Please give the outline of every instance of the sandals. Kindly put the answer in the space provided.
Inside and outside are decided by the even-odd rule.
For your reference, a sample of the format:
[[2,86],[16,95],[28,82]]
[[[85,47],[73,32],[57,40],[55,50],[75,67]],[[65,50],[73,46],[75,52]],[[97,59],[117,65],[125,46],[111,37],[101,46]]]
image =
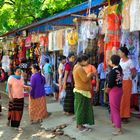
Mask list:
[[42,119],[40,119],[36,121],[30,121],[30,124],[35,124],[43,122],[42,121]]
[[23,128],[19,127],[15,128],[15,130],[18,130],[19,132],[23,131]]
[[81,128],[79,128],[79,130],[82,134],[82,132],[87,132],[85,131],[91,132],[93,130],[91,128],[83,127]]
[[121,131],[116,131],[111,133],[113,134],[111,135],[117,136],[118,135],[122,135],[124,133]]

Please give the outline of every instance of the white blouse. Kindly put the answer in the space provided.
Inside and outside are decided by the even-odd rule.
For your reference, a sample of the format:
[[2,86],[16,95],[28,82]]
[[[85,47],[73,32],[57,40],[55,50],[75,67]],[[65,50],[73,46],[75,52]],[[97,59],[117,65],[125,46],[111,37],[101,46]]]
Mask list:
[[122,66],[123,74],[123,80],[126,80],[131,79],[132,81],[132,76],[131,69],[135,68],[135,67],[131,59],[129,59],[126,61],[124,62],[121,58],[120,63],[121,68]]

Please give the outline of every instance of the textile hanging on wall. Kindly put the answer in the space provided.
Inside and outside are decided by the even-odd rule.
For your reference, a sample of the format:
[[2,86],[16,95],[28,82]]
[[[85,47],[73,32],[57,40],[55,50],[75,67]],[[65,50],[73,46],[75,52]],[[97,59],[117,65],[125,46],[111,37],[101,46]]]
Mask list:
[[53,51],[53,32],[50,32],[48,36],[50,37],[48,37],[49,39],[48,51]]
[[65,31],[66,30],[61,29],[63,30],[58,30],[56,35],[57,49],[59,50],[63,50],[64,43]]
[[67,34],[68,44],[71,46],[76,46],[78,42],[78,33],[74,30],[70,30]]
[[123,4],[122,15],[122,29],[125,30],[130,30],[130,10],[131,0],[123,0]]
[[7,54],[3,56],[2,59],[1,64],[2,62],[2,67],[6,73],[7,72],[8,72],[10,64],[10,59],[8,55]]
[[105,40],[104,51],[104,55],[105,57],[104,62],[104,66],[106,70],[106,65],[110,59],[110,57],[112,54],[116,54],[117,51],[120,47],[120,38],[121,34],[120,30],[121,26],[121,15],[119,14],[111,13],[113,14],[109,14],[106,16],[107,20],[107,33],[106,31],[104,42]]
[[140,19],[140,0],[131,0],[130,11],[130,18],[131,16],[130,21],[130,32],[139,31],[140,31],[140,25],[139,27]]
[[18,54],[19,60],[24,60],[26,58],[26,54],[25,41],[23,39],[20,43]]
[[30,48],[31,46],[32,35],[30,35],[26,38],[25,43],[25,47]]
[[130,54],[129,55],[129,56],[132,60],[137,70],[139,69],[139,59],[138,61],[139,53],[139,46],[140,48],[139,41],[139,32],[134,32],[132,33],[125,31],[122,32],[122,37],[121,41],[122,47],[125,43],[126,45],[126,46],[128,49]]
[[34,43],[38,43],[39,41],[39,34],[35,32],[33,32],[32,35],[31,42]]
[[63,50],[65,42],[64,40],[68,38],[66,37],[65,36],[65,30],[63,29],[59,29],[61,30],[57,30],[49,33],[48,42],[49,42],[48,45],[48,50],[51,51],[56,51]]
[[98,45],[98,54],[100,54],[104,52],[104,36],[102,35],[99,36],[97,47]]
[[73,29],[69,28],[66,28],[68,29],[65,29],[64,37],[64,41],[63,54],[64,56],[68,57],[68,56],[70,49],[67,37],[69,32]]
[[[79,35],[78,39],[79,37],[78,41],[77,54],[84,53],[88,46],[89,42],[89,40],[91,40],[95,39],[97,34],[98,34],[99,29],[97,25],[96,26],[96,22],[92,21],[82,21],[79,27],[79,34],[77,35]],[[89,15],[88,17],[92,18],[96,18],[97,16],[94,14]]]

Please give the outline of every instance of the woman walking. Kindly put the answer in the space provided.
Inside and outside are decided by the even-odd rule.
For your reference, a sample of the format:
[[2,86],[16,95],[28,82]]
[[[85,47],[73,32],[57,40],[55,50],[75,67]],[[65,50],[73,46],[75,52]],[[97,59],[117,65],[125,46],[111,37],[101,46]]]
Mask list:
[[48,114],[46,106],[46,99],[44,87],[45,83],[45,77],[42,76],[40,70],[39,66],[36,64],[35,63],[32,67],[31,85],[32,90],[31,90],[29,98],[29,116],[31,125],[33,123],[41,122],[44,118],[48,117]]
[[8,124],[6,125],[10,125],[12,127],[16,128],[18,130],[23,130],[20,127],[20,123],[22,118],[24,105],[24,89],[30,90],[30,87],[26,86],[24,86],[24,82],[22,78],[21,77],[21,69],[18,67],[17,66],[14,70],[14,75],[11,75],[8,79],[8,93],[10,101],[9,102],[8,119]]
[[121,68],[122,66],[123,72],[123,94],[121,102],[121,117],[123,122],[126,123],[128,122],[128,118],[130,117],[130,103],[131,99],[132,87],[132,80],[136,75],[136,69],[131,59],[128,58],[129,51],[128,50],[125,46],[123,47],[121,47],[120,50],[120,58],[121,56],[120,64]]
[[114,135],[117,135],[122,134],[121,125],[120,110],[120,106],[122,95],[122,69],[119,65],[120,61],[120,57],[117,55],[112,55],[111,59],[111,63],[110,64],[113,69],[110,72],[108,76],[108,85],[109,99],[110,107],[111,111],[110,109],[112,125],[116,128],[116,131],[111,133]]
[[82,55],[78,60],[78,64],[76,65],[75,65],[73,73],[74,77],[75,89],[74,87],[75,98],[74,103],[74,107],[76,118],[77,127],[81,132],[89,130],[88,128],[84,126],[84,124],[93,125],[94,123],[94,118],[92,106],[91,102],[91,98],[92,96],[90,92],[91,90],[91,79],[94,74],[95,73],[91,73],[87,74],[83,68],[84,65],[85,67],[88,63],[88,57],[86,55]]

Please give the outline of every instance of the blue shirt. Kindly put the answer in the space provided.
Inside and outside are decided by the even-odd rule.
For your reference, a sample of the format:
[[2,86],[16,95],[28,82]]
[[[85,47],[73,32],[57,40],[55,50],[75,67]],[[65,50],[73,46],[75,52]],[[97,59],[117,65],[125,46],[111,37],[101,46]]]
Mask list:
[[104,70],[104,66],[103,62],[99,64],[97,70],[98,74],[100,75],[100,79],[106,79],[106,72]]

